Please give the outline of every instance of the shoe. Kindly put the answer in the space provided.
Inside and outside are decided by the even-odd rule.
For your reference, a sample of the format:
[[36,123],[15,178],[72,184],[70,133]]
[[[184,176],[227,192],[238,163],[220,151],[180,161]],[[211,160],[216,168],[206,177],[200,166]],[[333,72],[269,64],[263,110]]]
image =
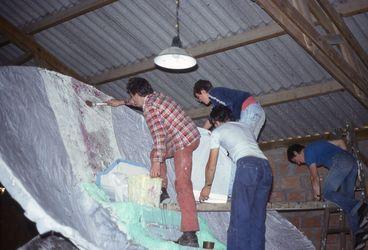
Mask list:
[[161,203],[165,200],[170,198],[169,194],[168,193],[166,188],[164,187],[161,188],[160,203]]
[[175,242],[175,243],[183,246],[195,247],[199,248],[198,239],[195,231],[191,231],[189,232],[183,232],[182,236],[176,241]]
[[366,226],[368,222],[368,205],[365,203],[364,202],[358,210],[357,213],[359,217],[359,227],[362,228]]
[[356,250],[363,249],[365,246],[368,239],[368,227],[364,227],[366,228],[359,229],[356,233],[354,239],[355,243],[354,248]]

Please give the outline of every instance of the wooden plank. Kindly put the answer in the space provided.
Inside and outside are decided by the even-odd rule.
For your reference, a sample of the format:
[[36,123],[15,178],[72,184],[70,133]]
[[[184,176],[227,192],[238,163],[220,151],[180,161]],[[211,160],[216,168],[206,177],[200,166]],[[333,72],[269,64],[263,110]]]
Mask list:
[[330,18],[337,28],[343,37],[351,47],[356,54],[361,60],[366,67],[368,68],[368,56],[364,49],[361,46],[350,30],[347,26],[344,21],[330,3],[326,0],[317,0],[320,5],[325,12]]
[[[234,36],[222,39],[200,45],[192,48],[187,48],[188,52],[192,54],[192,57],[199,58],[224,51],[260,41],[281,35],[285,33],[279,25],[275,24],[271,24],[269,25],[241,33]],[[155,65],[152,58],[150,58],[138,63],[126,66],[122,66],[108,71],[99,75],[90,78],[89,80],[92,84],[97,85],[122,78],[146,72],[155,69]]]
[[73,70],[68,67],[53,55],[40,45],[30,36],[22,33],[19,29],[9,22],[4,18],[0,16],[0,29],[3,34],[11,41],[21,48],[33,54],[35,58],[40,60],[46,63],[50,67],[56,71],[73,77],[79,80],[84,81],[84,79],[80,76]]
[[[322,210],[328,207],[331,208],[337,208],[337,206],[332,203],[328,202],[312,201],[305,201],[303,202],[269,202],[267,205],[267,210],[270,211],[274,210],[279,211],[303,211],[318,210]],[[196,203],[197,212],[227,212],[231,211],[231,202],[223,203],[209,203],[204,202],[204,203]],[[161,204],[160,207],[162,209],[166,209],[171,210],[180,211],[180,206],[176,203],[170,203],[168,204]]]
[[[276,21],[282,26],[297,43],[301,46],[318,62],[345,88],[359,101],[366,107],[368,107],[368,96],[360,88],[366,89],[365,85],[360,78],[348,64],[338,55],[336,51],[321,38],[317,31],[315,31],[313,27],[305,21],[303,17],[286,1],[277,1],[277,6],[273,1],[257,0],[256,2]],[[312,50],[305,46],[303,35],[305,33],[317,46]],[[356,84],[354,80],[357,80],[358,84]]]
[[[49,28],[65,22],[84,14],[95,10],[117,1],[118,0],[85,0],[80,3],[72,7],[56,13],[50,15],[36,22],[26,26],[21,29],[25,33],[32,35]],[[0,43],[0,47],[5,45],[9,43],[9,40],[3,39]]]
[[[263,107],[284,103],[290,101],[304,99],[316,96],[344,90],[344,89],[336,80],[331,80],[323,83],[313,84],[306,86],[298,87],[293,89],[287,90],[283,90],[264,95],[257,96],[255,97],[260,103]],[[189,116],[194,119],[202,118],[208,116],[211,109],[208,107],[202,107],[204,108],[199,108],[188,110],[186,111]]]
[[[285,147],[287,147],[292,144],[297,143],[302,144],[306,144],[313,141],[321,139],[332,140],[336,139],[336,136],[330,132],[326,132],[324,133],[319,133],[312,135],[306,135],[287,138],[268,141],[263,141],[259,142],[259,145],[262,151],[268,150]],[[366,126],[359,128],[355,128],[354,131],[356,135],[356,139],[359,141],[367,140],[368,138],[368,126]]]
[[[268,39],[274,37],[280,36],[286,33],[276,24],[269,24],[268,26],[253,29],[236,35],[231,37],[221,39],[191,48],[186,49],[195,57],[198,58],[221,52]],[[155,66],[153,62],[153,58],[150,58],[131,65],[121,66],[115,69],[109,70],[99,75],[90,77],[89,80],[92,84],[97,85],[123,78],[150,71],[155,69]],[[364,3],[355,5],[351,9],[348,4],[355,1],[350,1],[345,4],[341,4],[337,5],[337,9],[342,15],[349,16],[361,11],[361,8],[365,9]],[[356,1],[362,2],[358,0]]]
[[[292,2],[295,8],[299,10],[299,11],[310,24],[313,24],[313,20],[312,15],[305,0],[292,0]],[[304,33],[303,35],[306,46],[310,48],[308,49],[313,49],[314,44],[311,41]]]
[[345,2],[347,3],[336,4],[336,6],[335,7],[337,12],[346,17],[349,16],[351,16],[359,14],[366,12],[368,12],[368,0],[354,0],[350,1]]
[[328,17],[322,10],[321,8],[316,1],[317,0],[307,0],[307,3],[309,8],[311,12],[317,20],[320,25],[324,28],[327,33],[333,33],[334,35],[335,31],[334,26],[331,21]]
[[[302,33],[308,36],[321,51],[321,52],[325,54],[338,69],[344,74],[364,93],[368,96],[368,88],[365,82],[349,64],[337,53],[335,49],[326,42],[312,25],[307,22],[304,18],[288,1],[278,0],[272,0],[273,3],[271,8],[276,8],[282,13],[287,16],[287,18],[293,22]],[[289,28],[282,24],[286,23],[282,20],[278,19],[280,25],[284,27],[286,31]],[[263,0],[257,2],[265,2]],[[340,83],[342,82],[336,78]],[[321,65],[325,67],[327,65]]]

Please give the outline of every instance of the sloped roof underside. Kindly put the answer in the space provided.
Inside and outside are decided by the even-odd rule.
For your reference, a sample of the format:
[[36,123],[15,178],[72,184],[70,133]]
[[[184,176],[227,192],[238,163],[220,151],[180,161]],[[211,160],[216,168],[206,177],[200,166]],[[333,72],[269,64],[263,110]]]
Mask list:
[[[133,1],[121,0],[38,33],[33,38],[63,62],[83,76],[88,77],[95,76],[114,68],[135,64],[153,57],[163,49],[169,46],[175,34],[175,1],[159,0],[151,1],[145,0]],[[156,69],[139,75],[148,79],[156,90],[171,95],[186,109],[202,107],[192,96],[193,83],[199,79],[208,79],[216,85],[249,91],[255,95],[262,95],[328,81],[333,78],[287,34],[278,37],[197,59],[199,68],[191,73],[174,74],[161,71]],[[266,107],[267,123],[261,135],[261,140],[272,140],[332,131],[338,127],[344,126],[345,121],[350,121],[358,127],[368,124],[368,111],[347,92],[339,92],[312,98]],[[193,47],[274,23],[270,17],[256,4],[251,1],[235,0],[210,0],[196,1],[182,0],[180,10],[180,34],[184,47]],[[30,4],[24,0],[3,0],[0,4],[0,14],[20,28],[24,27],[49,15],[82,3],[82,1],[71,0],[34,1]],[[364,13],[350,17],[345,17],[345,21],[363,48],[368,52],[368,14]],[[116,98],[126,97],[125,89],[127,77],[97,86],[100,90]],[[7,64],[21,55],[22,51],[12,44],[0,48],[0,64]],[[26,63],[32,65],[35,61]]]

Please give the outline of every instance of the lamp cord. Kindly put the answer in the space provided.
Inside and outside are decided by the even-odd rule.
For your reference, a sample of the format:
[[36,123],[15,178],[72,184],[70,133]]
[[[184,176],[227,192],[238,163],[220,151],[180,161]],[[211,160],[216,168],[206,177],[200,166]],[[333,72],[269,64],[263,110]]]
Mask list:
[[176,25],[177,35],[179,38],[179,7],[180,3],[179,0],[176,0]]

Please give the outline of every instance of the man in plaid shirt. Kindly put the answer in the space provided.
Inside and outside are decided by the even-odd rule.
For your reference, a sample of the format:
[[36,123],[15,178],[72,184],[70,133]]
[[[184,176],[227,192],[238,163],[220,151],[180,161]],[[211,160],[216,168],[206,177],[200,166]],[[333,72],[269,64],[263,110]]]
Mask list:
[[130,101],[118,100],[114,99],[106,102],[111,106],[118,106],[128,104],[143,108],[143,114],[152,136],[153,140],[153,148],[150,155],[151,165],[150,173],[151,177],[161,177],[163,180],[163,191],[161,196],[166,194],[166,198],[168,198],[166,189],[167,185],[167,181],[165,160],[170,157],[174,157],[175,173],[176,177],[175,184],[175,189],[177,194],[177,198],[181,211],[181,230],[183,233],[176,243],[187,246],[198,247],[198,242],[196,233],[199,229],[196,208],[191,179],[192,165],[192,153],[199,146],[200,134],[196,126],[192,120],[172,98],[162,94],[154,92],[151,86],[145,78],[131,78],[127,86],[127,90],[131,97]]

